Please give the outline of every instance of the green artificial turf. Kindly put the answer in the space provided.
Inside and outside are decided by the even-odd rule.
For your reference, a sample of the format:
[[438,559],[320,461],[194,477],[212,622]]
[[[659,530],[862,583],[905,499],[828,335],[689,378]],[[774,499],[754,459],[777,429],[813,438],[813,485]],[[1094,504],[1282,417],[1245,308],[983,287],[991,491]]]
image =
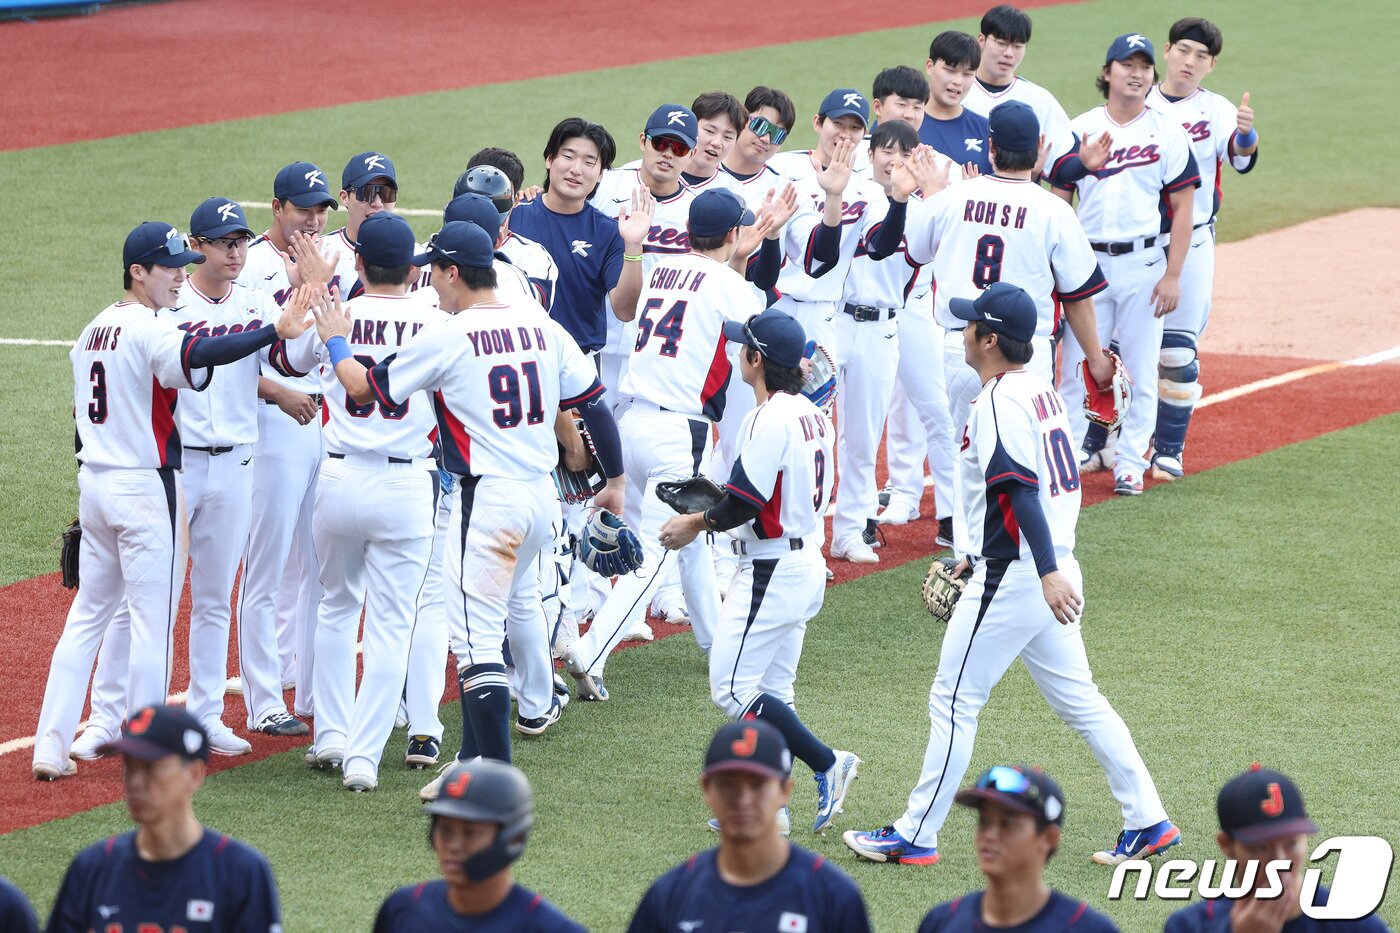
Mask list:
[[[1126,721],[1186,842],[1172,854],[1201,861],[1214,853],[1214,795],[1222,783],[1256,759],[1295,775],[1324,835],[1372,834],[1400,840],[1400,816],[1375,780],[1396,770],[1400,718],[1388,696],[1400,653],[1390,608],[1400,603],[1400,581],[1380,569],[1400,564],[1400,504],[1347,489],[1339,478],[1367,475],[1370,465],[1400,458],[1400,415],[1394,415],[1090,509],[1080,517],[1078,553],[1086,578],[1085,639],[1098,684]],[[515,758],[534,783],[538,818],[519,876],[595,930],[620,930],[647,884],[666,868],[712,843],[696,778],[706,741],[724,717],[709,702],[704,667],[692,639],[683,635],[619,655],[609,664],[610,703],[570,706],[562,722],[538,739],[516,739]],[[926,698],[941,638],[917,595],[925,564],[919,561],[830,589],[825,608],[809,626],[797,692],[799,711],[818,734],[866,762],[832,833],[822,838],[804,830],[814,812],[814,784],[799,765],[794,802],[795,841],[823,852],[860,882],[878,930],[912,930],[930,905],[978,886],[970,812],[956,807],[939,840],[944,861],[930,869],[860,863],[840,844],[840,830],[879,827],[899,815],[919,769],[927,734]],[[375,794],[351,795],[330,775],[307,771],[300,750],[213,776],[197,800],[204,821],[255,845],[269,855],[279,882],[289,930],[366,929],[379,902],[391,889],[435,874],[415,793],[428,775],[402,769],[403,733],[395,733]],[[995,691],[982,716],[972,772],[997,762],[1037,762],[1058,779],[1069,798],[1064,838],[1047,876],[1054,885],[1110,913],[1125,931],[1158,930],[1175,903],[1108,903],[1109,869],[1089,863],[1090,852],[1111,845],[1122,823],[1101,771],[1083,741],[1053,716],[1018,663]],[[83,845],[128,826],[121,804],[0,837],[0,866],[46,910],[67,861]],[[451,705],[445,708],[450,750],[460,717]],[[1400,913],[1392,900],[1381,912],[1394,925]]]

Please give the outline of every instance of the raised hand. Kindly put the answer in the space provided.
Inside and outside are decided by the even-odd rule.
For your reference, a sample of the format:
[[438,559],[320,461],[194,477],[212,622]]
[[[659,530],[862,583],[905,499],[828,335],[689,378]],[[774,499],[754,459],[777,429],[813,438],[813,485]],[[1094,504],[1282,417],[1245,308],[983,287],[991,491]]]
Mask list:
[[939,156],[931,146],[921,145],[914,149],[905,162],[925,200],[946,187],[949,182],[949,169],[951,162]]
[[309,315],[317,292],[324,294],[325,288],[321,286],[301,285],[293,293],[284,305],[275,326],[279,338],[286,340],[294,339],[305,333],[315,320]]
[[1045,134],[1039,135],[1039,143],[1037,153],[1037,160],[1033,168],[1033,172],[1031,178],[1033,181],[1039,179],[1043,172],[1044,166],[1049,157],[1051,145],[1046,139]]
[[306,302],[314,317],[318,335],[324,343],[336,336],[349,337],[352,331],[353,316],[343,304],[338,291],[314,290],[308,286],[302,286],[294,300]]
[[1237,124],[1238,132],[1242,135],[1247,134],[1252,128],[1254,120],[1254,113],[1249,103],[1250,99],[1250,93],[1246,91],[1243,95],[1237,111]]
[[810,155],[819,186],[830,197],[840,197],[846,188],[855,164],[856,148],[854,142],[842,136],[834,142],[831,162],[823,169],[815,152]]
[[517,203],[530,203],[543,193],[543,187],[536,185],[532,185],[522,188],[517,194],[516,199]]
[[1109,133],[1105,132],[1092,141],[1086,140],[1081,146],[1079,153],[1080,160],[1084,167],[1091,172],[1097,171],[1105,165],[1110,155],[1113,141]]
[[630,209],[626,209],[618,216],[618,230],[625,244],[630,248],[640,248],[650,231],[655,207],[655,199],[650,190],[640,184],[633,192]]
[[300,231],[294,231],[289,240],[289,253],[293,262],[289,264],[289,279],[294,268],[296,275],[296,284],[328,285],[334,270],[329,259],[322,251],[317,237]]
[[[798,198],[795,186],[790,181],[770,202],[766,199],[762,212],[772,219],[773,224],[767,236],[775,240],[780,236],[782,229],[797,210]],[[774,194],[770,189],[770,195]]]

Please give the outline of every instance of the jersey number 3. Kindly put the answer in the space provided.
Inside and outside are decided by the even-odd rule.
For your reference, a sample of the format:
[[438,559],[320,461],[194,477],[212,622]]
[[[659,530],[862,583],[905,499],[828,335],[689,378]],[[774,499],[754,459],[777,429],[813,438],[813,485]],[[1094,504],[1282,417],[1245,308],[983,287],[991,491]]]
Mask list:
[[659,351],[662,356],[674,358],[678,351],[678,344],[683,334],[682,328],[687,302],[679,299],[656,321],[651,320],[651,313],[660,309],[663,300],[654,298],[646,302],[638,318],[638,336],[635,347],[635,352],[641,352],[646,346],[653,335],[663,339]]
[[108,396],[106,384],[105,367],[104,362],[98,361],[92,364],[90,371],[90,380],[92,384],[92,398],[88,407],[88,416],[91,423],[100,425],[106,421],[108,413]]

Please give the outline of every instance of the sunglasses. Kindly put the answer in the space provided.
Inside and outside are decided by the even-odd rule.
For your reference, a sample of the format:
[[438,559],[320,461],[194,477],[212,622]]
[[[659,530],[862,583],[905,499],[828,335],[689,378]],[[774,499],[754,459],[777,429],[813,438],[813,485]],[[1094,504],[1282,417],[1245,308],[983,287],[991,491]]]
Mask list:
[[225,252],[230,252],[236,249],[247,248],[250,244],[253,238],[247,234],[236,237],[226,237],[218,238],[196,237],[197,241],[203,244],[215,246]]
[[772,122],[761,116],[752,116],[748,124],[748,129],[757,136],[767,136],[773,145],[781,145],[790,131]]
[[686,157],[691,151],[691,147],[677,138],[666,136],[648,136],[648,140],[656,151],[662,153],[671,153],[678,157]]
[[396,203],[397,189],[395,185],[380,183],[373,183],[363,185],[353,191],[358,200],[367,203],[379,198],[385,203]]
[[172,235],[166,239],[162,245],[153,248],[137,261],[142,263],[153,262],[162,255],[179,256],[191,250],[190,241],[188,237],[172,231]]
[[979,776],[975,784],[976,789],[989,789],[1008,794],[1035,798],[1038,794],[1039,789],[1033,785],[1025,774],[1011,767],[999,765],[990,768]]

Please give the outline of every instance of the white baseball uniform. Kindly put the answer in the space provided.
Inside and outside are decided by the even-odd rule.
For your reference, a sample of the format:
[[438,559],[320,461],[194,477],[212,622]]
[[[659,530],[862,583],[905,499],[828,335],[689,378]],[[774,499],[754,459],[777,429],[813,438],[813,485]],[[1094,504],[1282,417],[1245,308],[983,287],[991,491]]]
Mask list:
[[84,689],[99,648],[123,602],[129,610],[129,666],[126,673],[126,709],[164,702],[168,690],[174,624],[186,565],[187,531],[179,474],[182,458],[181,438],[174,418],[179,389],[207,387],[212,371],[188,369],[187,355],[195,337],[158,318],[152,309],[133,301],[119,301],[105,308],[81,333],[70,353],[74,379],[80,519],[83,529],[80,553],[81,581],[53,655],[36,732],[33,763],[64,769],[83,707]]
[[558,268],[553,258],[543,245],[509,230],[507,235],[497,248],[509,261],[525,275],[535,291],[535,297],[547,311],[552,307],[555,289],[558,281]]
[[693,630],[702,649],[710,650],[719,609],[712,557],[702,535],[676,555],[661,549],[657,535],[672,511],[655,495],[659,482],[683,480],[701,474],[710,453],[713,421],[724,415],[725,389],[731,378],[733,350],[721,332],[725,320],[745,321],[763,309],[744,279],[728,266],[698,254],[660,257],[652,268],[639,298],[638,335],[618,393],[629,401],[619,425],[628,484],[626,519],[644,546],[645,560],[636,572],[621,576],[575,650],[591,676],[602,675],[608,656],[640,614],[645,612],[670,563],[677,563]]
[[[1106,347],[1114,342],[1133,383],[1132,399],[1122,425],[1116,450],[1115,477],[1143,476],[1147,466],[1146,455],[1157,416],[1159,359],[1164,321],[1154,315],[1151,295],[1165,270],[1171,220],[1166,206],[1172,192],[1199,185],[1199,174],[1186,131],[1168,115],[1148,107],[1126,125],[1115,123],[1102,105],[1076,117],[1071,126],[1082,140],[1110,133],[1114,147],[1104,167],[1075,182],[1079,197],[1078,216],[1085,232],[1094,245],[1109,286],[1095,300],[1100,342]],[[1080,398],[1083,388],[1079,365],[1084,352],[1069,333],[1059,383],[1062,394]],[[1082,444],[1088,424],[1081,411],[1070,416],[1078,446]]]
[[1063,400],[1047,382],[1021,368],[990,379],[972,404],[957,464],[955,537],[975,567],[947,628],[929,701],[931,726],[922,771],[903,815],[893,824],[901,837],[919,846],[933,847],[971,759],[979,713],[1004,673],[1019,656],[1053,710],[1084,737],[1107,775],[1111,790],[1121,804],[1126,829],[1151,826],[1167,817],[1157,791],[1125,724],[1096,687],[1087,660],[1079,622],[1062,625],[1046,604],[1036,563],[1009,500],[1017,485],[1033,490],[1050,535],[1056,566],[1082,594],[1081,572],[1072,552],[1081,497],[1077,459]]
[[[295,710],[304,716],[313,713],[314,619],[320,596],[319,572],[311,530],[311,517],[316,481],[323,456],[320,416],[303,425],[266,399],[258,407],[258,440],[255,446],[251,524],[244,556],[237,613],[240,666],[250,729],[269,714],[286,709],[282,684],[296,683]],[[266,293],[281,305],[292,291],[284,256],[265,234],[252,243],[238,283]],[[262,376],[281,386],[310,396],[320,408],[321,384],[317,374],[289,378],[265,364]]]
[[966,108],[984,117],[989,117],[992,109],[1007,101],[1021,101],[1032,108],[1049,149],[1042,170],[1042,177],[1051,177],[1056,166],[1066,157],[1076,152],[1079,145],[1066,112],[1050,91],[1017,75],[1010,84],[1004,87],[989,87],[976,78],[962,103]]

